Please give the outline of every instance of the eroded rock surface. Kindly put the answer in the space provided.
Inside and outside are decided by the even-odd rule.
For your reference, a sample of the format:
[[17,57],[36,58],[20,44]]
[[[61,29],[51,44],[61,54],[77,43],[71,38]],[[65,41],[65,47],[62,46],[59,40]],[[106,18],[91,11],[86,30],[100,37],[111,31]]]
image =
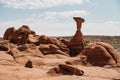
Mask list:
[[[53,75],[54,74],[55,75],[59,74],[58,75],[60,74],[67,75],[76,75],[80,76],[84,75],[84,71],[70,65],[63,64],[59,64],[58,67],[55,67],[50,70],[47,72],[49,75]],[[51,74],[51,73],[52,73],[52,74]]]
[[91,65],[98,66],[113,65],[118,65],[119,67],[118,63],[119,65],[120,54],[109,44],[102,42],[96,42],[98,43],[93,43],[85,47],[81,53],[80,54],[81,57],[83,55],[87,58],[83,60],[86,60],[83,62],[90,64]]
[[75,34],[71,40],[70,41],[70,46],[69,44],[71,52],[70,54],[71,56],[75,56],[79,54],[84,48],[85,47],[85,43],[82,32],[81,31],[82,24],[84,21],[84,19],[83,18],[75,17],[74,18],[75,22],[76,21],[77,26],[77,30]]

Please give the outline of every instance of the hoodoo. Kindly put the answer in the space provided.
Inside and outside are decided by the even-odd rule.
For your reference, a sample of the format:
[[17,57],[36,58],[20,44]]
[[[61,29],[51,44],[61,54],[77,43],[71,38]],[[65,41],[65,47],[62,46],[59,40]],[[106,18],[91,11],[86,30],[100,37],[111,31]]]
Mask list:
[[75,34],[71,40],[70,41],[70,47],[71,53],[70,54],[71,56],[75,56],[79,54],[84,48],[85,47],[85,43],[82,32],[81,31],[82,24],[85,20],[83,18],[79,17],[73,17],[73,18],[75,21],[77,25],[77,30]]

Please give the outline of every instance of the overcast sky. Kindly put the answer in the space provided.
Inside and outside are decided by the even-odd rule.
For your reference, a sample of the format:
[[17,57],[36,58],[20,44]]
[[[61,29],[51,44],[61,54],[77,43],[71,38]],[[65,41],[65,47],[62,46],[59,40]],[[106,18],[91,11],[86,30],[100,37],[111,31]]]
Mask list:
[[120,37],[120,0],[0,0],[0,36],[2,36],[5,30],[9,27],[15,27],[16,29],[23,25],[27,25],[30,26],[31,29],[37,32],[37,34],[41,35],[56,36],[69,36],[74,35],[74,34],[76,30],[76,25],[74,20],[73,19],[74,16],[82,17],[86,20],[85,21],[82,26],[82,31],[84,35],[119,35]]

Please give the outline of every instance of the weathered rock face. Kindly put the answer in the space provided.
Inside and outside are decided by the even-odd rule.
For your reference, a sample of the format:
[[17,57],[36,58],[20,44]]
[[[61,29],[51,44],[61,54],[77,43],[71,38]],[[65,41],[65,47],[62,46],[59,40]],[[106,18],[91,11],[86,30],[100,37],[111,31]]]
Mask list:
[[66,73],[70,72],[68,73],[73,74],[81,76],[85,73],[83,71],[76,68],[72,66],[63,64],[60,64],[59,67],[62,72],[64,73],[68,72]]
[[[120,62],[119,61],[120,54],[116,52],[116,50],[110,45],[106,43],[100,42],[96,42],[98,43],[91,44],[85,47],[81,53],[79,54],[82,55],[86,56],[86,59],[84,59],[84,63],[89,65],[98,66],[113,65],[115,65]],[[109,47],[109,51],[108,49]]]
[[39,45],[39,49],[44,55],[51,54],[59,54],[69,56],[66,52],[65,54],[65,51],[63,51],[57,46],[53,44],[41,44]]
[[28,35],[28,39],[27,43],[30,43],[39,44],[39,35],[30,34]]
[[[28,61],[30,60],[33,64],[33,66],[38,66],[42,64],[46,64],[42,58],[55,59],[53,58],[58,59],[56,58],[62,59],[69,58],[69,48],[59,39],[54,37],[50,37],[43,35],[42,36],[36,35],[34,31],[30,30],[30,28],[28,26],[24,25],[23,26],[16,30],[13,28],[8,28],[4,35],[5,35],[5,36],[4,40],[1,40],[0,43],[0,51],[5,51],[14,58],[14,61],[21,65],[22,65],[26,66],[25,65],[29,67]],[[13,33],[11,34],[8,33],[11,31],[13,31]],[[7,34],[7,38],[6,36]]]
[[83,21],[84,23],[84,19],[82,18],[74,17],[74,19],[76,22],[77,26],[77,30],[75,34],[71,40],[70,41],[70,45],[69,43],[70,47],[71,53],[70,52],[71,56],[75,56],[79,54],[84,48],[85,47],[85,43],[82,32],[81,31],[81,26]]
[[44,58],[44,56],[40,50],[33,44],[23,44],[25,45],[20,45],[14,48],[11,48],[11,49],[8,53],[13,56],[13,57],[18,64],[25,65],[26,64],[28,60],[32,60],[33,62],[33,59],[40,58]]
[[11,66],[16,64],[16,62],[12,56],[6,52],[2,51],[0,51],[0,65],[10,65]]
[[[35,46],[39,46],[40,44],[40,46],[39,50],[43,52],[43,54],[46,54],[47,51],[47,54],[53,54],[51,53],[58,54],[62,54],[66,55],[67,54],[68,56],[69,52],[69,48],[60,40],[54,37],[50,37],[43,35],[40,36],[35,34],[35,32],[31,30],[30,29],[27,25],[23,25],[23,26],[16,30],[13,29],[15,28],[8,28],[5,33],[4,36],[4,40],[9,40],[10,42],[11,43],[19,45],[23,45],[27,43],[28,44],[35,44]],[[5,49],[4,45],[0,45],[2,46],[0,48],[4,48]],[[8,34],[11,32],[12,30],[12,34]],[[57,50],[56,48],[57,46]],[[47,47],[48,46],[50,47]]]
[[[16,30],[12,27],[13,28],[8,28],[5,32],[3,38],[4,40],[8,40],[12,43],[17,44],[24,44],[28,42],[33,42],[34,44],[37,40],[36,41],[36,36],[32,36],[35,35],[35,32],[31,30],[30,29],[27,25],[23,25],[23,26]],[[33,40],[34,37],[35,40]],[[31,34],[31,35],[30,36],[30,34]]]
[[9,51],[10,49],[10,44],[8,40],[0,40],[0,51]]
[[15,31],[14,27],[11,27],[7,29],[4,34],[3,37],[4,40],[9,40]]
[[59,46],[61,42],[56,38],[54,37],[48,37],[44,35],[42,35],[41,37],[40,35],[39,42],[41,44],[53,44]]
[[30,33],[30,30],[28,26],[24,25],[21,27],[12,34],[14,35],[11,35],[10,42],[11,42],[15,44],[25,44],[26,43],[28,38],[28,34]]
[[116,62],[119,67],[120,65],[120,53],[115,49],[114,48],[114,47],[107,43],[101,42],[96,42],[97,45],[100,45],[104,47],[109,53],[115,61]]
[[66,75],[75,75],[82,76],[84,73],[84,71],[78,69],[70,65],[63,64],[59,64],[58,67],[53,68],[47,72],[48,74],[53,75],[57,75],[61,74]]

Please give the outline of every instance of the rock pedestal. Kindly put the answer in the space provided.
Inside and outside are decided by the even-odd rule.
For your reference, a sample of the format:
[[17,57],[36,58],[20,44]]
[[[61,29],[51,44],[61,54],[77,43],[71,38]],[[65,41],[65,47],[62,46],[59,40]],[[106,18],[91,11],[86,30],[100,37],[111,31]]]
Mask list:
[[71,40],[70,41],[70,47],[71,53],[70,54],[71,56],[75,56],[79,54],[84,48],[85,47],[85,43],[82,32],[81,33],[81,28],[82,24],[84,21],[84,19],[79,17],[75,17],[73,18],[76,22],[77,26],[77,30],[75,34]]

